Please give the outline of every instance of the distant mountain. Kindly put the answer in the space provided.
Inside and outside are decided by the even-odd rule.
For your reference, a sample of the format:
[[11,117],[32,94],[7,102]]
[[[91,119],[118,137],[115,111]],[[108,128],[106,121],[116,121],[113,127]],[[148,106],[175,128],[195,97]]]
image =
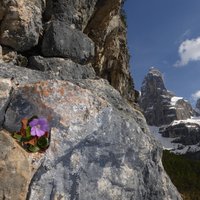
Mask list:
[[148,73],[144,79],[141,89],[141,92],[140,105],[146,118],[148,124],[152,126],[158,126],[165,125],[169,124],[175,120],[180,120],[187,119],[194,115],[196,113],[195,112],[189,102],[183,99],[183,97],[178,97],[176,96],[171,92],[166,89],[163,79],[162,74],[159,70],[153,67],[151,67]]
[[200,116],[200,98],[198,99],[197,100],[195,110]]

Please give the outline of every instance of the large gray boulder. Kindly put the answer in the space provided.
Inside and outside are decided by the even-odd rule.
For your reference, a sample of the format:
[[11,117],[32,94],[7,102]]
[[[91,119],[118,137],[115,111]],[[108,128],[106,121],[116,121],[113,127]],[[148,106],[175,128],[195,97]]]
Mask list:
[[185,100],[181,97],[177,97],[172,93],[166,89],[163,79],[162,74],[159,70],[153,67],[152,67],[144,79],[141,89],[141,92],[140,105],[143,111],[148,124],[158,126],[170,124],[172,121],[181,119],[185,119],[189,118],[195,114],[194,110],[193,110],[191,105]]
[[41,199],[47,200],[55,198],[89,200],[87,199],[122,200],[154,200],[161,199],[169,200],[182,199],[166,174],[161,163],[161,158],[162,152],[161,148],[152,137],[148,129],[142,114],[135,110],[121,97],[119,93],[109,85],[107,81],[103,80],[88,80],[70,82],[55,80],[41,81],[37,83],[19,85],[13,92],[11,101],[6,111],[4,127],[11,132],[19,130],[20,126],[20,120],[24,117],[29,117],[36,114],[37,115],[47,117],[51,125],[51,141],[50,146],[45,154],[38,155],[40,158],[35,159],[30,155],[29,160],[33,159],[33,163],[39,159],[34,166],[36,171],[30,182],[26,198],[30,200]]
[[58,21],[52,21],[48,26],[45,32],[42,45],[42,52],[44,56],[51,57],[60,57],[69,58],[74,61],[78,63],[82,64],[86,63],[90,61],[94,55],[94,44],[90,38],[89,38],[83,33],[82,32],[72,28],[65,23],[66,22],[61,22],[57,20]]

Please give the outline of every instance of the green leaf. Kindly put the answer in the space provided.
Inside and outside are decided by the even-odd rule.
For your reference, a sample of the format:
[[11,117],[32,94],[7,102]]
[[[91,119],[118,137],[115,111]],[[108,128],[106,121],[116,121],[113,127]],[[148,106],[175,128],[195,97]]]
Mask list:
[[49,143],[48,140],[49,139],[44,136],[43,136],[39,138],[37,142],[37,144],[39,147],[44,149],[44,148],[48,147]]
[[27,126],[26,131],[26,137],[30,137],[31,135],[31,127],[29,126]]
[[21,142],[27,142],[32,139],[32,136],[27,136],[29,137],[23,137],[21,138]]
[[16,133],[15,134],[14,132],[13,137],[19,141],[20,142],[21,142],[22,136]]
[[37,146],[30,145],[28,148],[28,150],[34,153],[35,152],[37,152],[41,149]]

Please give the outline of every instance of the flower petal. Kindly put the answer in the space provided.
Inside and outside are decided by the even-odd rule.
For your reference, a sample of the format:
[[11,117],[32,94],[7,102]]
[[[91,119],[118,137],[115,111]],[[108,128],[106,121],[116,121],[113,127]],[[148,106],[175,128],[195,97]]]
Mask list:
[[48,132],[49,128],[48,122],[45,118],[41,118],[38,120],[39,126],[40,124],[40,129],[46,132],[47,130]]
[[39,129],[37,129],[36,134],[39,138],[40,137],[44,135],[45,133],[46,132]]
[[33,127],[37,125],[38,123],[38,119],[34,119],[28,124],[32,127]]
[[34,136],[36,135],[36,130],[37,128],[35,126],[31,128],[31,135]]

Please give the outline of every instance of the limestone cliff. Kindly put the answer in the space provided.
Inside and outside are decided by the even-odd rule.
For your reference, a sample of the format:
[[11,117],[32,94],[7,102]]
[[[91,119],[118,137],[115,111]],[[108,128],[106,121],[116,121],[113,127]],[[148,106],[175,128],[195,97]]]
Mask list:
[[122,1],[116,0],[109,0],[111,1],[102,0],[97,3],[96,7],[96,11],[92,17],[84,31],[96,44],[95,49],[95,58],[93,62],[93,66],[98,76],[107,79],[112,86],[116,89],[126,98],[133,103],[135,99],[135,93],[133,89],[134,88],[133,81],[130,74],[129,69],[129,56],[127,47],[126,32],[126,26],[124,16],[122,13]]
[[[126,45],[126,28],[121,15],[122,0],[112,0],[108,1],[102,0],[36,0],[30,1],[24,0],[14,1],[0,0],[0,43],[2,47],[0,54],[0,125],[2,129],[0,133],[0,173],[3,178],[0,184],[0,199],[31,200],[51,200],[55,199],[70,200],[159,200],[179,200],[181,197],[165,172],[161,163],[162,149],[153,138],[147,126],[144,116],[130,105],[130,101],[134,101],[134,90],[128,67],[128,53]],[[34,115],[46,117],[49,121],[51,128],[50,145],[46,152],[31,154],[18,145],[10,134],[19,130],[21,118],[34,116]]]

